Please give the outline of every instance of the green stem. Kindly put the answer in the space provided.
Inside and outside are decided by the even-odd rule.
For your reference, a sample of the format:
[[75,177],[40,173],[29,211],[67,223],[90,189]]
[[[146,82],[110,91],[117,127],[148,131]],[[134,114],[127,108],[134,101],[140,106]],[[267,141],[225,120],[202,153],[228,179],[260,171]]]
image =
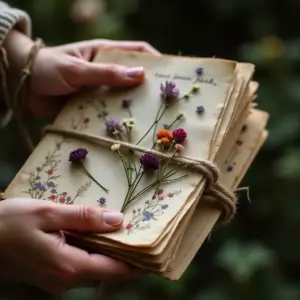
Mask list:
[[89,172],[85,166],[83,162],[81,162],[82,167],[83,167],[87,174],[90,179],[94,181],[97,185],[107,193],[110,191],[107,189],[98,182]]

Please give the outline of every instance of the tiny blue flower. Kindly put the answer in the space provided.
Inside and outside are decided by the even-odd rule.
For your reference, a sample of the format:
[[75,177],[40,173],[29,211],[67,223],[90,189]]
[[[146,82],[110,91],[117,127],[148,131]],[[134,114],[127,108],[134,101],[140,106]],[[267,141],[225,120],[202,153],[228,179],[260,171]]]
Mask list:
[[39,182],[35,184],[35,189],[37,189],[43,192],[47,189],[40,183],[42,182]]
[[71,196],[69,196],[65,199],[69,202],[72,200]]
[[153,213],[149,212],[150,211],[146,211],[144,212],[143,213],[143,218],[144,216],[143,221],[150,221],[153,217]]
[[96,201],[102,205],[106,203],[106,198],[105,197],[101,197]]
[[196,107],[196,112],[199,114],[203,112],[204,112],[205,109],[204,106],[201,105]]
[[47,183],[48,187],[53,187],[54,186],[54,182],[51,181]]
[[51,189],[51,191],[50,192],[54,194],[57,193],[56,189]]
[[203,68],[202,67],[198,67],[196,70],[196,74],[199,76],[201,76],[203,73]]

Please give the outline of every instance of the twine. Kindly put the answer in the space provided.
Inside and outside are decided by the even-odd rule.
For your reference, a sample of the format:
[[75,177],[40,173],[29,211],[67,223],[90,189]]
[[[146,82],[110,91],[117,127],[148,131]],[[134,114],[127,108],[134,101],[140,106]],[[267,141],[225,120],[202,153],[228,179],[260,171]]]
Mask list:
[[18,130],[27,147],[30,152],[32,152],[34,148],[34,144],[27,128],[24,121],[23,116],[25,106],[27,91],[28,83],[32,70],[33,66],[39,50],[43,45],[42,39],[37,39],[30,51],[26,60],[24,69],[20,72],[20,81],[18,85],[14,96],[11,96],[8,90],[8,84],[6,75],[9,68],[9,65],[6,52],[2,46],[0,49],[0,64],[1,86],[3,94],[4,99],[9,109],[12,110],[17,124]]
[[152,154],[160,157],[169,159],[172,163],[176,162],[186,164],[182,167],[191,167],[197,170],[205,177],[206,181],[204,192],[205,198],[218,204],[222,209],[222,214],[219,220],[222,223],[227,223],[231,221],[236,212],[236,197],[234,193],[230,191],[219,182],[219,171],[216,165],[209,161],[186,156],[175,155],[175,156],[152,149],[150,149],[137,145],[122,141],[117,141],[107,137],[94,135],[87,133],[78,132],[73,130],[64,129],[49,125],[43,129],[43,134],[50,133],[59,134],[82,140],[99,144],[109,145],[118,144],[123,147],[139,152]]

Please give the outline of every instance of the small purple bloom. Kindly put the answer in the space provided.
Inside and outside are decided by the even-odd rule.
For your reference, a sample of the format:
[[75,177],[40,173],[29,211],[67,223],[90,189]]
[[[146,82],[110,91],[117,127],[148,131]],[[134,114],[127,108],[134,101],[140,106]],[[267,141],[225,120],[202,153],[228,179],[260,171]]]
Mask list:
[[79,148],[75,150],[70,153],[69,157],[69,161],[73,162],[71,163],[76,163],[80,162],[80,161],[85,159],[88,153],[88,151],[84,148]]
[[104,204],[106,203],[106,198],[105,197],[101,197],[96,201],[103,205]]
[[197,106],[196,111],[198,114],[199,114],[203,112],[204,112],[205,109],[204,106],[200,105],[201,106]]
[[43,192],[47,191],[46,190],[45,186],[40,183],[42,182],[39,182],[35,184],[35,189],[37,189]]
[[147,205],[151,202],[148,200],[144,203]]
[[196,70],[196,74],[199,76],[201,76],[203,73],[203,68],[202,67],[198,67]]
[[140,162],[141,164],[145,170],[146,171],[154,171],[159,169],[160,165],[159,159],[154,155],[152,154],[145,154],[140,158]]
[[168,205],[166,204],[164,205],[163,206],[162,204],[161,209],[164,210],[168,208]]
[[150,221],[153,217],[153,213],[149,212],[150,211],[147,211],[143,212],[143,221]]
[[47,183],[48,187],[53,187],[54,186],[54,182],[51,181]]
[[112,119],[112,118],[108,120],[105,123],[107,131],[109,134],[113,134],[115,132],[122,132],[122,126],[120,121],[116,119]]
[[165,84],[161,84],[160,89],[162,93],[161,94],[162,99],[166,101],[170,101],[177,100],[178,98],[180,93],[179,90],[176,86],[176,84],[170,81],[166,81]]
[[52,189],[50,192],[54,194],[57,193],[56,189]]
[[132,100],[130,99],[123,99],[122,103],[122,107],[125,108],[129,108],[132,104]]

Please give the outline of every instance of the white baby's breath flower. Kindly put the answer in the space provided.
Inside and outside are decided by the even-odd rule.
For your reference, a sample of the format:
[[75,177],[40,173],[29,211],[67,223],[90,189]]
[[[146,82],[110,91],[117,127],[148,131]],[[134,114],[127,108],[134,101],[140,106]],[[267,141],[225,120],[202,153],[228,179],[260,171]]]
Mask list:
[[113,144],[111,147],[111,151],[116,152],[119,150],[121,145],[119,144]]

